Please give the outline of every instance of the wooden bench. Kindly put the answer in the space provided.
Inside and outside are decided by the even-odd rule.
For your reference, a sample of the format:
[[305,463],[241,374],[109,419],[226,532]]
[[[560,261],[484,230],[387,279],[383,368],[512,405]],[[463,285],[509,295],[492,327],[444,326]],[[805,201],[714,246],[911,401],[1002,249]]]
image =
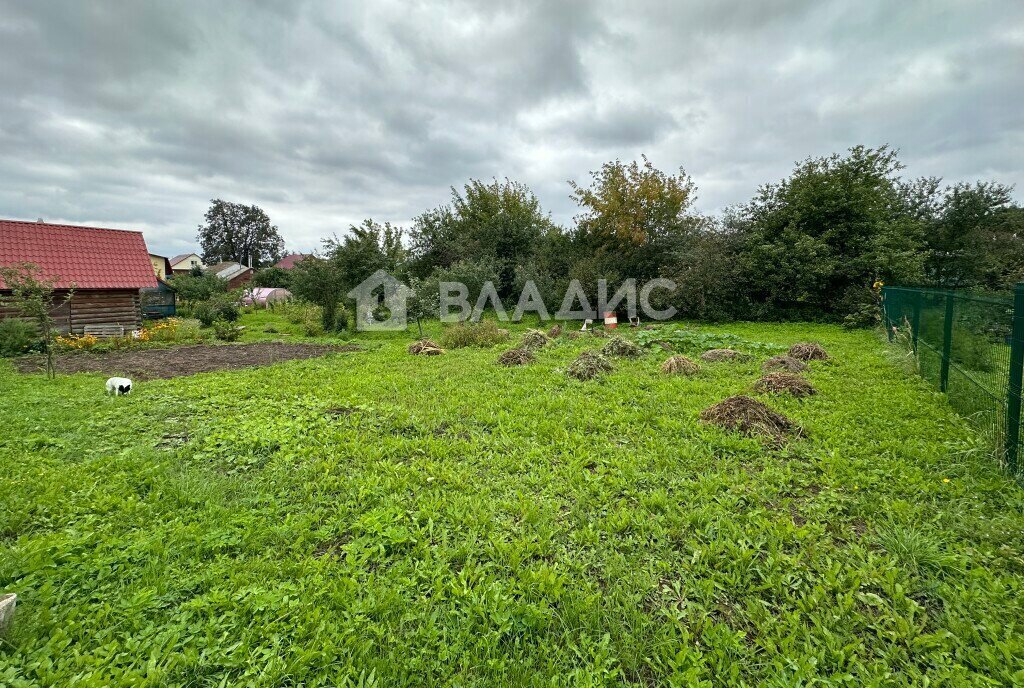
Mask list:
[[84,325],[83,334],[99,338],[122,337],[125,335],[125,329],[123,325],[103,324],[98,324],[94,325]]

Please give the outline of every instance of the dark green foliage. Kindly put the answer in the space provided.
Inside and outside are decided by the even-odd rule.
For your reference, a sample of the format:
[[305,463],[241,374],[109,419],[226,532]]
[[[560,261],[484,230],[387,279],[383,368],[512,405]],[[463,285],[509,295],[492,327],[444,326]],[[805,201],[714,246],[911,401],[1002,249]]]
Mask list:
[[276,267],[271,266],[254,271],[251,287],[265,287],[290,289],[291,283],[291,271]]
[[200,268],[190,273],[174,276],[169,283],[176,293],[178,299],[184,302],[193,304],[210,299],[214,295],[226,292],[228,288],[227,282],[214,275],[204,273]]
[[284,249],[284,243],[276,226],[272,224],[266,213],[259,207],[213,199],[205,217],[205,221],[198,229],[197,240],[201,247],[204,262],[209,265],[224,261],[233,261],[258,268],[273,264],[280,259]]
[[30,351],[38,347],[40,339],[36,328],[33,324],[18,318],[7,318],[0,321],[0,356],[7,357],[19,355]]
[[213,323],[215,337],[220,340],[230,342],[234,342],[241,338],[243,330],[238,326],[231,322],[223,320],[218,320]]
[[225,292],[214,295],[210,298],[195,305],[192,314],[205,327],[210,327],[217,321],[234,322],[239,318],[240,312],[237,292]]

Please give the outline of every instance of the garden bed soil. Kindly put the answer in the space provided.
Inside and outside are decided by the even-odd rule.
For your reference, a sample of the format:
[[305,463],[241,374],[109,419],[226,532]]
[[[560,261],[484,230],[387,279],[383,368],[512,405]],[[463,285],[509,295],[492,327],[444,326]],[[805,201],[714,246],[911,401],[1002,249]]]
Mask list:
[[[84,352],[54,356],[57,373],[101,373],[105,375],[129,377],[134,380],[169,378],[207,372],[258,367],[286,361],[319,357],[334,353],[357,351],[362,349],[355,345],[336,345],[275,343],[216,345],[203,344],[177,347],[111,351],[100,353]],[[14,365],[21,373],[36,373],[45,371],[45,360],[38,356],[15,358]]]

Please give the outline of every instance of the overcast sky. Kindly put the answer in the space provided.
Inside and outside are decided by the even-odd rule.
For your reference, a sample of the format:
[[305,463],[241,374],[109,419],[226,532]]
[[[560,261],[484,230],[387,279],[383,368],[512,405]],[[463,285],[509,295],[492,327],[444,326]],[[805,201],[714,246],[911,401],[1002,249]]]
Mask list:
[[684,167],[699,184],[698,208],[709,213],[750,198],[759,184],[785,176],[797,159],[836,152],[858,143],[899,147],[910,176],[938,175],[950,180],[992,179],[1016,185],[1016,199],[1024,199],[1024,1],[792,0],[670,2],[329,2],[45,2],[0,0],[0,217],[57,221],[144,230],[151,251],[167,254],[189,252],[209,199],[216,197],[263,206],[280,229],[289,250],[313,250],[322,237],[368,217],[406,224],[419,212],[447,201],[450,187],[472,178],[510,177],[530,185],[558,223],[570,223],[574,212],[566,179],[583,180],[604,161],[648,156],[662,170]]

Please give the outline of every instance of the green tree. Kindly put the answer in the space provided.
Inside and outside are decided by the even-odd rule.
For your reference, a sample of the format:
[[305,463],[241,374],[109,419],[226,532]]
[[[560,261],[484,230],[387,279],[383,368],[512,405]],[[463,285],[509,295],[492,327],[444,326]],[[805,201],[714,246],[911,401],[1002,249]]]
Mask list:
[[291,271],[276,267],[271,266],[260,269],[254,272],[251,287],[258,287],[281,288],[289,289],[291,282]]
[[858,146],[850,149],[848,155],[809,158],[797,165],[791,176],[778,183],[762,185],[754,199],[735,213],[733,228],[743,236],[741,267],[756,317],[840,320],[861,308],[875,279],[914,284],[922,279],[921,226],[908,210],[898,176],[901,167],[896,152],[885,146],[875,149]]
[[378,270],[384,270],[399,278],[404,272],[406,253],[402,243],[402,230],[388,223],[378,224],[369,219],[357,226],[350,226],[348,234],[343,238],[333,237],[323,240],[322,256],[309,256],[295,266],[291,272],[291,290],[297,297],[321,306],[325,330],[333,330],[337,327],[339,306],[343,305],[348,292]]
[[414,275],[425,278],[435,270],[450,268],[460,262],[493,264],[497,272],[496,288],[502,297],[511,295],[514,290],[516,270],[534,257],[543,238],[557,229],[531,190],[523,184],[506,179],[503,183],[495,180],[490,183],[470,179],[461,192],[453,187],[451,204],[427,212],[417,218],[410,234],[413,259],[411,269]]
[[257,206],[229,202],[214,198],[205,216],[205,222],[199,226],[197,239],[201,247],[204,263],[211,264],[223,261],[234,261],[257,268],[263,267],[277,262],[283,254],[284,244],[277,227],[273,225],[265,212]]
[[228,288],[227,282],[214,275],[199,271],[198,275],[193,272],[174,276],[168,283],[176,292],[177,297],[188,304],[194,304],[208,300],[214,295],[226,292]]
[[627,278],[642,280],[655,278],[662,272],[667,256],[678,253],[694,235],[701,220],[691,211],[696,195],[696,185],[681,167],[676,174],[667,174],[656,168],[644,155],[642,162],[634,161],[627,164],[617,160],[604,164],[600,170],[591,173],[591,185],[585,187],[575,182],[570,182],[573,192],[571,196],[581,208],[573,235],[574,252],[573,273],[589,290],[597,279],[616,281]]
[[70,302],[74,293],[74,286],[62,295],[58,296],[55,287],[57,280],[51,277],[44,277],[38,267],[31,263],[23,263],[12,266],[0,266],[0,281],[9,294],[0,295],[0,305],[7,305],[36,325],[42,344],[45,357],[46,374],[52,380],[56,375],[53,355],[53,345],[57,331],[52,313]]
[[921,203],[924,226],[925,273],[928,280],[934,286],[953,289],[974,287],[992,283],[985,277],[992,272],[993,261],[1001,262],[1001,256],[1011,253],[1015,229],[1008,213],[1012,199],[1010,187],[993,182],[959,183],[938,191],[938,180],[932,178],[923,184],[922,197],[928,189],[932,193]]

